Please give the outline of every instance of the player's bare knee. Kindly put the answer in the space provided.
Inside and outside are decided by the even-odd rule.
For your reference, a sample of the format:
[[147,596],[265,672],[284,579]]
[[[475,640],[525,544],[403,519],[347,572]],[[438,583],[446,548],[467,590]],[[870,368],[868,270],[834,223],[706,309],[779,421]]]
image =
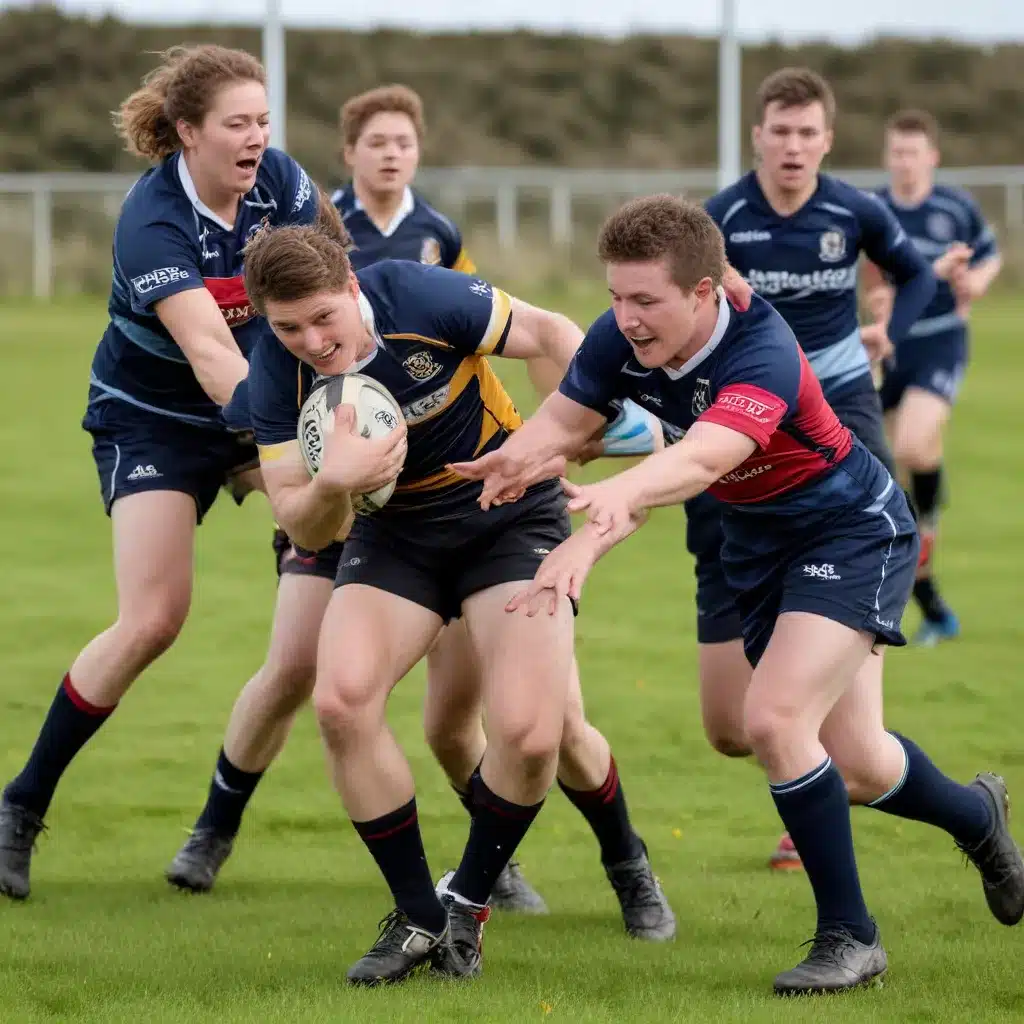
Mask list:
[[187,617],[189,608],[189,594],[179,595],[171,593],[165,593],[154,597],[138,606],[124,611],[119,618],[118,623],[128,645],[140,661],[147,663],[158,657],[171,647],[179,635]]
[[744,709],[743,730],[751,749],[763,765],[768,766],[798,747],[808,738],[808,726],[800,714],[790,707],[755,701],[748,701]]
[[712,724],[705,722],[705,735],[709,743],[717,753],[730,758],[744,758],[751,755],[752,749],[740,725],[732,729],[723,723]]
[[348,737],[376,729],[383,721],[384,700],[381,695],[387,689],[374,678],[345,674],[318,678],[313,690],[313,707],[322,734],[328,743],[334,745],[343,743]]
[[561,737],[561,721],[542,721],[540,716],[522,715],[512,719],[506,718],[500,722],[492,720],[488,722],[488,741],[501,748],[506,760],[513,760],[520,765],[523,774],[529,777],[542,774],[557,760]]

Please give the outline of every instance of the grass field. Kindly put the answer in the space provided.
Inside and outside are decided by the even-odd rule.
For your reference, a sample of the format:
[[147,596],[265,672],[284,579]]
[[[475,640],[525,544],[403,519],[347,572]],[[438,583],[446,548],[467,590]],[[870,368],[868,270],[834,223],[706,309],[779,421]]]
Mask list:
[[[684,549],[682,512],[668,509],[594,572],[578,623],[579,653],[590,716],[612,741],[634,817],[679,918],[677,942],[656,949],[627,940],[587,828],[560,794],[553,795],[520,852],[524,868],[552,907],[546,919],[493,918],[487,930],[485,978],[462,988],[419,979],[393,991],[351,991],[343,971],[370,944],[389,897],[328,783],[311,714],[303,715],[284,755],[258,791],[234,857],[210,897],[188,898],[170,890],[161,875],[198,811],[235,692],[262,659],[274,590],[268,508],[258,496],[240,509],[220,501],[201,531],[192,618],[176,646],[144,676],[65,778],[35,860],[33,897],[24,905],[0,905],[0,1023],[100,1022],[555,1021],[1013,1021],[1024,1019],[1024,982],[1017,975],[1024,937],[996,924],[987,913],[976,871],[964,869],[951,841],[937,831],[863,810],[854,813],[862,876],[890,955],[885,987],[836,1000],[779,1003],[770,995],[773,974],[797,962],[815,921],[804,876],[775,877],[764,867],[780,825],[756,767],[716,757],[703,741],[697,708],[691,565]],[[114,615],[108,531],[81,417],[89,362],[105,318],[100,304],[70,303],[57,306],[0,305],[0,464],[2,597],[6,625],[0,633],[0,779],[18,771],[63,672],[85,642]],[[953,493],[938,557],[942,578],[965,626],[962,640],[935,650],[896,651],[888,662],[888,723],[915,738],[958,778],[992,767],[1006,775],[1013,793],[1024,794],[1020,675],[1024,474],[1018,416],[1024,364],[1019,331],[1024,302],[1002,297],[977,309],[974,359],[952,433],[949,463]],[[434,874],[456,863],[468,824],[419,737],[422,676],[418,670],[395,691],[391,713],[418,777],[421,821]],[[600,294],[561,296],[560,306],[582,320],[599,311]],[[528,407],[521,376],[513,372],[508,384]]]

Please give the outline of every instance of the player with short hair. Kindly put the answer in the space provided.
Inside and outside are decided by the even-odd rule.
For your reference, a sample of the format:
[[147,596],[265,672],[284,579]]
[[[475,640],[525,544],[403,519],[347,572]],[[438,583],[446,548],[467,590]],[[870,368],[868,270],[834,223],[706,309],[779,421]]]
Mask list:
[[582,487],[565,482],[570,511],[587,511],[588,522],[547,557],[534,581],[508,605],[529,621],[541,620],[578,595],[594,562],[641,526],[649,508],[680,503],[708,489],[724,504],[722,563],[741,612],[744,647],[755,670],[741,704],[744,731],[768,778],[770,793],[808,872],[818,911],[815,937],[805,961],[774,979],[777,994],[840,991],[868,982],[887,968],[878,930],[864,903],[853,849],[849,801],[943,828],[979,869],[989,909],[1002,924],[1016,924],[1024,914],[1024,862],[1008,829],[1006,784],[987,772],[964,786],[943,775],[915,743],[883,728],[876,647],[906,643],[899,627],[917,565],[918,537],[905,495],[878,459],[836,418],[791,328],[769,303],[757,296],[746,313],[732,311],[719,292],[726,259],[723,240],[711,217],[698,206],[667,195],[630,201],[608,219],[601,232],[598,254],[605,266],[613,307],[593,323],[558,391],[497,450],[452,468],[470,480],[482,481],[481,508],[507,504],[600,426],[612,399],[630,397],[686,433],[678,443],[613,477]]
[[[972,303],[984,295],[1002,268],[995,237],[974,199],[966,191],[935,183],[935,170],[939,161],[939,127],[934,117],[925,111],[903,110],[889,118],[885,131],[885,162],[890,182],[878,192],[918,251],[932,263],[941,282],[933,299],[886,360],[880,394],[897,465],[906,473],[917,511],[923,555],[913,593],[924,618],[914,642],[928,646],[959,635],[959,620],[940,595],[934,581],[931,565],[939,511],[943,493],[943,432],[952,410],[968,360],[967,318]],[[880,321],[887,319],[892,303],[892,288],[873,265],[865,276],[867,302]]]
[[[287,652],[289,673],[260,670],[235,701],[204,806],[191,833],[170,864],[166,876],[173,885],[194,892],[208,892],[231,853],[247,805],[266,770],[283,747],[298,708],[309,699],[314,684],[319,627],[332,592],[344,546],[338,539],[316,553],[294,546],[280,528],[274,540],[282,582],[268,660],[277,651]],[[379,161],[402,168],[396,180],[375,183],[378,190],[408,194],[419,145],[425,128],[419,96],[403,86],[390,86],[357,96],[344,105],[342,118],[346,160],[353,166],[353,191],[334,194],[339,213],[348,210],[344,243],[354,267],[360,270],[384,258],[413,258],[438,241],[443,263],[471,273],[456,227],[416,197],[412,215],[382,233],[357,197],[386,202],[373,188]],[[626,931],[632,937],[662,942],[675,936],[675,919],[651,866],[644,843],[633,829],[616,763],[606,739],[586,719],[575,658],[559,754],[558,785],[588,822],[599,842],[602,865],[619,903]],[[482,720],[479,670],[463,622],[457,618],[444,629],[427,656],[427,695],[423,719],[427,740],[464,807],[472,814],[471,778],[487,746]],[[653,449],[660,440],[648,426],[653,418],[629,403],[618,415],[616,428],[588,446],[605,454],[632,454]],[[545,900],[530,886],[517,862],[511,860],[498,875],[489,903],[493,909],[545,914]],[[546,397],[565,371],[543,354],[526,359],[529,373]],[[413,379],[429,380],[437,368],[428,353],[411,358],[406,369]],[[241,427],[250,427],[246,388],[240,388],[229,410]],[[349,247],[353,230],[357,247]]]
[[[120,108],[116,123],[129,151],[156,164],[139,178],[124,201],[114,234],[110,320],[93,359],[84,428],[91,434],[103,501],[112,523],[118,602],[118,620],[84,648],[65,675],[25,767],[6,787],[0,809],[0,892],[18,900],[29,896],[32,848],[63,771],[107,719],[137,677],[174,642],[187,616],[192,592],[194,533],[224,485],[240,497],[258,482],[256,450],[249,435],[231,432],[220,412],[247,371],[247,356],[256,336],[266,328],[245,293],[241,272],[242,247],[261,224],[304,223],[314,219],[318,200],[309,177],[290,157],[270,147],[264,69],[249,53],[208,45],[174,48]],[[287,674],[291,667],[286,653],[260,671]]]
[[[836,415],[893,474],[896,470],[886,442],[881,407],[872,378],[869,352],[881,356],[893,338],[903,339],[937,287],[930,268],[879,200],[819,170],[832,145],[836,103],[831,87],[820,75],[806,68],[783,68],[768,76],[758,88],[752,137],[758,167],[707,201],[706,207],[724,235],[728,261],[782,315],[793,330]],[[722,534],[714,528],[722,508],[704,493],[688,506],[692,532],[699,532],[705,545],[698,555],[698,607],[707,613],[700,617],[703,715],[708,735],[716,749],[734,757],[750,751],[735,713],[750,676],[738,643],[739,624],[718,557]],[[858,324],[857,287],[858,262],[862,252],[885,268],[899,288],[888,321],[862,328]],[[799,859],[785,836],[769,859],[772,867],[799,868]]]
[[[357,515],[347,537],[336,588],[323,619],[313,699],[336,786],[350,817],[390,886],[396,905],[375,945],[349,970],[349,980],[362,985],[400,979],[424,963],[461,976],[479,973],[481,934],[493,885],[535,817],[555,776],[573,663],[571,605],[547,622],[516,626],[504,616],[503,604],[569,530],[558,488],[540,484],[515,508],[485,514],[475,505],[479,487],[465,485],[445,464],[494,447],[519,425],[519,416],[484,356],[527,358],[542,354],[566,365],[579,340],[578,328],[563,317],[529,306],[479,280],[438,267],[388,260],[353,274],[339,221],[332,223],[324,212],[316,227],[260,232],[246,250],[246,286],[279,340],[266,337],[254,355],[248,381],[249,403],[267,491],[278,520],[291,537],[310,550],[320,550],[345,527],[350,511],[349,494],[370,491],[398,475],[398,487],[388,505],[371,517]],[[487,747],[469,781],[473,810],[469,840],[459,868],[434,888],[422,850],[411,772],[384,719],[388,692],[429,649],[446,621],[462,616],[478,667],[488,725]],[[318,473],[311,481],[298,451],[296,413],[317,375],[327,377],[356,369],[387,386],[403,409],[405,423],[386,440],[369,441],[352,433],[351,410],[339,409]],[[432,373],[410,372],[429,363]]]

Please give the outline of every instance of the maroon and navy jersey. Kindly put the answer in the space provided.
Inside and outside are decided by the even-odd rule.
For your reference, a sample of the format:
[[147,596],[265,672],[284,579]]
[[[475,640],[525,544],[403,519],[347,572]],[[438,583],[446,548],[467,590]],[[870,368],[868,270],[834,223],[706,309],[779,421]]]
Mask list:
[[849,454],[854,441],[825,400],[820,385],[789,326],[768,302],[755,295],[747,312],[739,313],[723,298],[719,299],[718,321],[710,340],[681,367],[644,368],[635,358],[629,342],[618,329],[611,309],[593,323],[559,387],[561,392],[578,403],[607,415],[612,400],[627,398],[685,433],[695,422],[709,422],[728,427],[750,437],[758,446],[748,459],[708,488],[710,493],[730,505],[754,506],[767,502],[776,507],[785,496],[829,474]]
[[115,230],[113,245],[113,280],[108,308],[110,321],[94,356],[90,380],[89,406],[115,400],[183,422],[201,426],[223,426],[220,409],[204,392],[184,354],[154,312],[154,304],[181,291],[205,287],[216,300],[242,354],[248,356],[258,335],[268,329],[249,301],[243,285],[242,248],[259,226],[313,222],[317,209],[317,192],[304,170],[283,152],[270,148],[262,156],[254,188],[242,198],[234,225],[226,223],[201,201],[180,151],[141,176],[126,196]]

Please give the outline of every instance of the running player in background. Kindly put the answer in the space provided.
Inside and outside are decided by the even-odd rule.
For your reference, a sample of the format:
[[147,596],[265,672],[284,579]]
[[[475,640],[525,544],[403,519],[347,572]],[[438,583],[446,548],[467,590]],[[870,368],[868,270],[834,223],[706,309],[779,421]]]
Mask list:
[[[792,329],[836,416],[895,475],[895,467],[885,439],[881,406],[871,375],[871,359],[885,352],[891,340],[903,340],[937,288],[933,272],[880,200],[819,170],[832,146],[836,106],[832,89],[822,77],[807,68],[783,68],[764,79],[757,93],[758,120],[753,129],[753,146],[758,158],[758,167],[708,201],[706,207],[724,235],[728,260],[782,316]],[[739,623],[725,598],[728,589],[718,562],[708,556],[703,558],[705,591],[716,596],[707,602],[721,615],[723,640],[702,656],[702,665],[710,668],[707,685],[702,686],[705,722],[716,748],[733,756],[749,750],[739,721],[730,714],[743,705],[735,698],[748,685],[750,671],[742,662],[739,639],[727,639],[726,626],[736,635]],[[897,288],[888,322],[858,327],[857,284],[858,263],[862,252],[887,271]],[[785,836],[770,859],[772,867],[799,867],[799,859]],[[713,513],[710,495],[697,498]]]
[[245,471],[258,463],[251,437],[229,431],[220,411],[247,372],[249,350],[265,325],[246,296],[242,279],[242,247],[261,224],[308,223],[317,212],[317,193],[305,172],[286,154],[268,147],[268,107],[263,66],[249,54],[212,45],[168,50],[162,63],[121,106],[117,125],[129,151],[157,164],[137,181],[125,199],[114,234],[110,321],[93,358],[84,428],[91,433],[102,498],[112,524],[118,611],[116,623],[85,646],[62,681],[25,768],[6,787],[0,809],[0,891],[15,899],[28,897],[33,846],[63,771],[108,718],[137,677],[174,642],[186,618],[191,598],[195,530],[226,483],[240,499],[256,481]]
[[[946,492],[943,481],[943,435],[969,359],[967,321],[972,303],[984,295],[1002,268],[995,237],[973,198],[962,190],[935,183],[935,170],[939,161],[939,127],[933,116],[923,111],[907,110],[890,117],[885,131],[885,162],[890,182],[879,193],[919,252],[933,264],[940,283],[933,300],[885,360],[881,399],[896,462],[909,479],[922,541],[922,559],[913,593],[924,618],[914,642],[928,647],[959,635],[959,620],[937,591],[931,566],[939,511]],[[880,323],[890,316],[894,289],[872,264],[865,275],[866,301]]]
[[722,563],[741,610],[744,647],[754,669],[747,692],[737,695],[745,734],[767,777],[771,797],[804,863],[818,909],[814,938],[805,960],[774,978],[779,995],[850,990],[884,973],[888,961],[860,886],[851,830],[850,801],[945,830],[978,868],[990,911],[1001,924],[1015,925],[1024,917],[1024,862],[1007,826],[1008,800],[1004,780],[985,772],[965,786],[944,775],[914,742],[883,728],[880,646],[905,644],[900,626],[917,563],[918,537],[906,497],[878,459],[838,421],[792,331],[776,310],[757,296],[746,313],[733,312],[719,291],[726,263],[722,238],[706,211],[671,196],[653,196],[628,203],[609,218],[601,232],[598,255],[606,267],[613,307],[593,323],[558,391],[498,449],[452,469],[482,483],[480,506],[506,505],[602,424],[611,400],[631,397],[686,434],[680,441],[620,474],[582,488],[566,482],[570,511],[586,511],[589,521],[547,557],[534,580],[506,609],[528,620],[556,615],[566,598],[577,599],[594,562],[642,526],[649,508],[677,504],[709,488],[724,505]]

